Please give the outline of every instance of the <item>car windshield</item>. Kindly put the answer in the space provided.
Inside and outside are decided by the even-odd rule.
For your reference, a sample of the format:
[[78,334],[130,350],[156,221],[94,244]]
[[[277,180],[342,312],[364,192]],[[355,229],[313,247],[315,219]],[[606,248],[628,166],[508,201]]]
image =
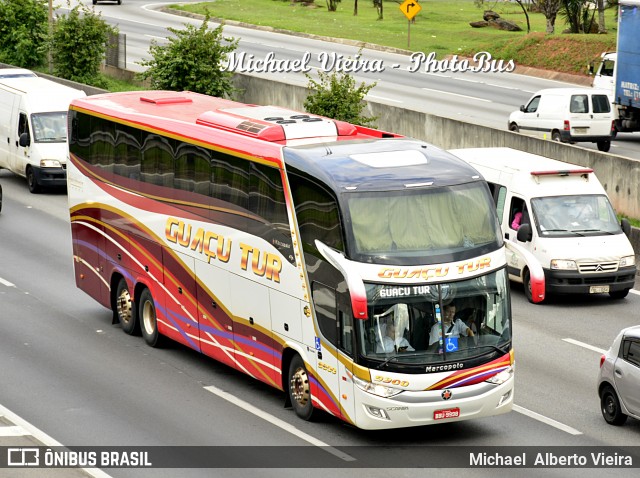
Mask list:
[[382,362],[379,366],[401,364],[426,366],[440,364],[445,361],[460,360],[498,351],[504,353],[508,352],[511,339],[510,316],[510,306],[506,271],[504,269],[483,276],[463,281],[438,285],[395,285],[365,284],[369,310],[369,319],[358,322],[360,329],[361,354],[368,359]]
[[67,138],[67,112],[48,112],[46,113],[31,114],[31,122],[33,127],[34,141],[37,142],[65,142]]
[[539,233],[542,237],[574,237],[578,235],[600,235],[621,233],[621,229],[609,200],[605,195],[576,195],[574,196],[560,196],[535,198],[531,200],[532,209],[537,225]]

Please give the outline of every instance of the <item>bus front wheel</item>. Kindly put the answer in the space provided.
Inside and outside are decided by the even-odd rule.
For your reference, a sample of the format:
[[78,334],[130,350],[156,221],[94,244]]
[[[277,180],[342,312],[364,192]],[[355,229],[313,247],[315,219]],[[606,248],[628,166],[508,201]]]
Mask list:
[[129,335],[133,334],[136,328],[136,315],[134,310],[131,296],[126,282],[123,277],[119,282],[116,290],[115,307],[115,311],[117,319],[120,324],[123,331]]
[[159,333],[158,328],[155,304],[153,297],[149,289],[146,288],[141,292],[138,306],[140,321],[142,335],[146,343],[152,347],[159,347],[162,342],[162,337]]
[[310,384],[309,377],[302,359],[299,355],[295,355],[290,364],[289,370],[288,393],[295,412],[299,417],[305,420],[310,420],[313,413],[313,407],[311,397]]

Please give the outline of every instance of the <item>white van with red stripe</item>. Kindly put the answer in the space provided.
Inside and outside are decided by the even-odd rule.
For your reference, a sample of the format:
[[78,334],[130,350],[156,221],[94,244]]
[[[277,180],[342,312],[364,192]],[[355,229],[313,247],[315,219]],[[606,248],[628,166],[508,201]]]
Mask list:
[[[628,239],[630,227],[626,218],[619,223],[604,189],[591,169],[508,148],[474,148],[449,151],[470,164],[484,176],[493,195],[505,240],[519,245],[531,254],[544,270],[545,294],[583,293],[588,294],[607,293],[614,298],[624,298],[634,284],[636,268],[634,251]],[[531,291],[531,256],[524,257],[515,246],[507,250],[508,271],[511,279],[525,284],[525,292],[530,302],[541,302]]]

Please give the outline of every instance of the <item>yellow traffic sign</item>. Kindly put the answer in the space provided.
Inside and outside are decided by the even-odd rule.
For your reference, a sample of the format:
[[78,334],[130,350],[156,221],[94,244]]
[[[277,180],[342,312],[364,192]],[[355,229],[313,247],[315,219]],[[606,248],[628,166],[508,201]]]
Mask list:
[[421,11],[421,7],[419,3],[415,0],[405,0],[399,7],[404,15],[410,20],[411,20]]

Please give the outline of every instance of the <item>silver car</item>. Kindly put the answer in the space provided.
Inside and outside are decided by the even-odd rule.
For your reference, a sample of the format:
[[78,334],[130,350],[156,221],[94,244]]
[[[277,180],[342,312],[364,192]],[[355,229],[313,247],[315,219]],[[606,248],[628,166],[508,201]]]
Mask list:
[[640,419],[640,325],[624,329],[620,332],[607,352],[600,358],[600,368],[598,380],[598,392],[600,397],[601,411],[606,422],[612,425],[622,425],[629,416]]

